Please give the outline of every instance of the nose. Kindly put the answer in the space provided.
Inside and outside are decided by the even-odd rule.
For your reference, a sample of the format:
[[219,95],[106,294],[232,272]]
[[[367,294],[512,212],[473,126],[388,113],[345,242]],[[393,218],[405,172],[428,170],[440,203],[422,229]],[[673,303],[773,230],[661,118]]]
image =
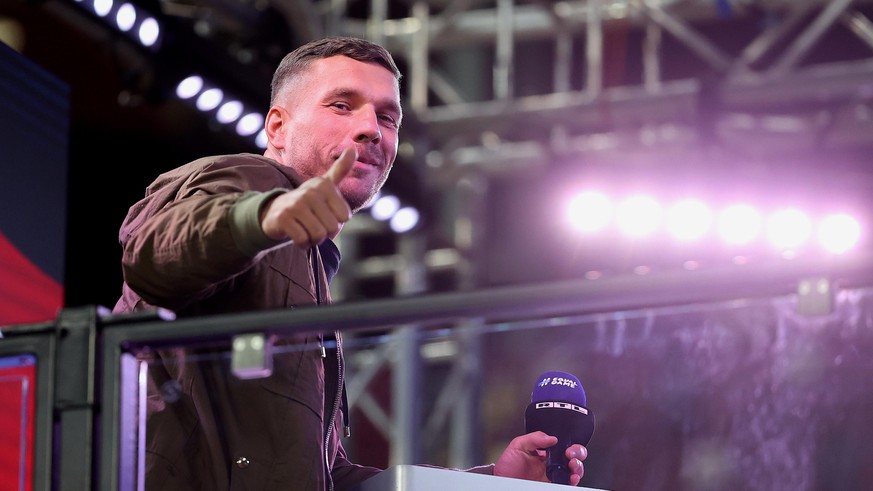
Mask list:
[[365,107],[361,109],[357,119],[357,125],[355,139],[356,143],[378,143],[381,139],[381,131],[378,123],[378,119],[375,111],[369,107]]

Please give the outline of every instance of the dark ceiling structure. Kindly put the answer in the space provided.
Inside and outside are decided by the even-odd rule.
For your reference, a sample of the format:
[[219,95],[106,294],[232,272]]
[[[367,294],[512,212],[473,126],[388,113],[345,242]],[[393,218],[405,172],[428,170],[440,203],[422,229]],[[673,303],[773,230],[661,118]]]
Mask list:
[[[784,192],[820,202],[826,194],[866,205],[873,192],[873,22],[873,2],[862,0],[602,0],[580,1],[458,0],[330,0],[152,0],[135,2],[162,22],[165,38],[158,52],[141,49],[74,0],[6,1],[0,9],[0,17],[22,31],[20,52],[68,83],[72,91],[68,265],[68,304],[112,304],[120,283],[116,230],[127,209],[156,174],[204,154],[260,151],[172,97],[172,88],[183,73],[198,71],[219,81],[254,107],[266,107],[272,70],[284,54],[305,41],[328,34],[356,35],[381,42],[393,52],[405,74],[402,88],[406,115],[400,156],[387,186],[425,210],[426,228],[414,238],[397,238],[363,216],[343,233],[347,275],[337,286],[338,298],[362,298],[430,290],[461,289],[577,276],[590,269],[617,270],[655,259],[628,247],[617,254],[614,244],[575,244],[555,225],[556,199],[568,182],[590,179],[654,183],[666,190],[696,186],[715,192],[730,188],[752,189],[763,195]],[[409,264],[418,264],[417,276],[410,277]]]

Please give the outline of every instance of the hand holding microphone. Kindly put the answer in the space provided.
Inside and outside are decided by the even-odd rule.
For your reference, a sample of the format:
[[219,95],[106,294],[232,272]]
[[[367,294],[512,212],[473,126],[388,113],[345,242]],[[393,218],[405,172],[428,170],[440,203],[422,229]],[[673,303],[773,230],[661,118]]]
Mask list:
[[525,412],[525,427],[527,433],[541,431],[558,439],[556,444],[546,448],[546,476],[552,483],[570,484],[570,478],[573,473],[566,455],[567,449],[574,444],[587,445],[594,431],[595,421],[594,415],[586,406],[586,396],[581,384],[575,376],[564,372],[551,371],[541,374],[532,392],[531,401]]

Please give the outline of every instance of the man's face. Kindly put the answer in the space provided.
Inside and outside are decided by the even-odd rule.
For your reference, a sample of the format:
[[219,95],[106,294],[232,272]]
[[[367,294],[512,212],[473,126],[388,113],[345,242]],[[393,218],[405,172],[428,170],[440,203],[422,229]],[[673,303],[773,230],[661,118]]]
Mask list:
[[382,186],[387,178],[396,156],[401,115],[399,84],[391,72],[378,64],[359,62],[343,55],[315,60],[308,69],[289,85],[285,93],[284,106],[289,116],[285,127],[283,163],[293,168],[305,179],[323,175],[346,148],[355,147],[358,158],[351,171],[338,185],[353,211],[360,209]]

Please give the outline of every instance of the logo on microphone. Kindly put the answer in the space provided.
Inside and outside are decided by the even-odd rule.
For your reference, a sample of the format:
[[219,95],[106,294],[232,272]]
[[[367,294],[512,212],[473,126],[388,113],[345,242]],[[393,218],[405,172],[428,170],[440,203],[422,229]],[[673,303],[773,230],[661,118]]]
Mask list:
[[554,385],[570,387],[571,389],[575,389],[578,385],[576,381],[569,379],[561,377],[545,377],[539,382],[538,386],[542,387],[550,385]]
[[573,404],[562,402],[549,402],[537,402],[535,405],[535,409],[553,408],[558,409],[567,409],[575,411],[588,415],[588,409],[584,407]]

